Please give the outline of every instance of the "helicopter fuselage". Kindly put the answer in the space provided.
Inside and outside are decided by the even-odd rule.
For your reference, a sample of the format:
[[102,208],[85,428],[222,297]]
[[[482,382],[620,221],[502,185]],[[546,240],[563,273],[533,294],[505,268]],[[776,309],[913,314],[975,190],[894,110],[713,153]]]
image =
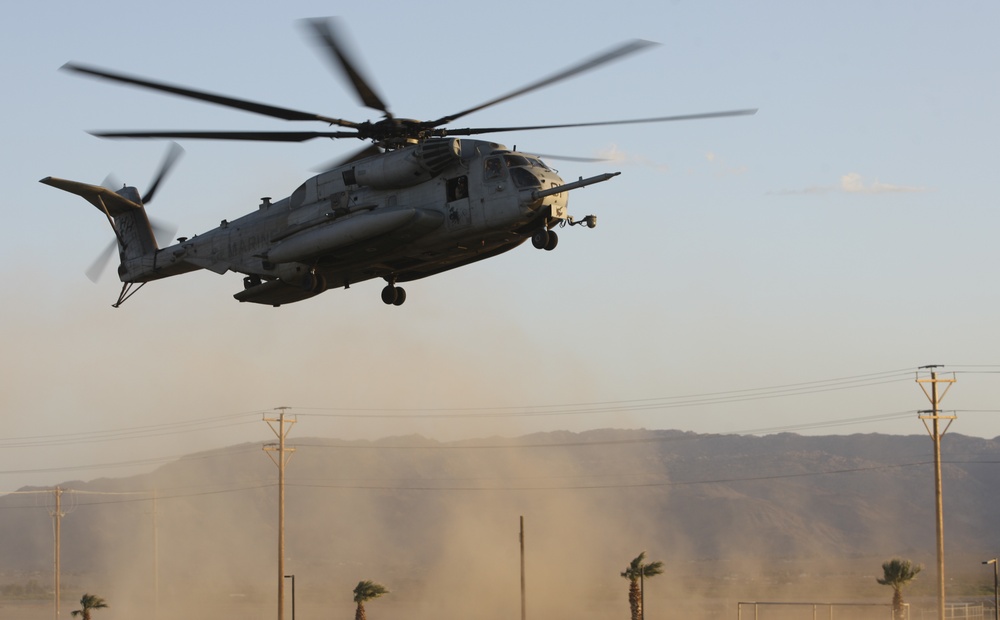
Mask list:
[[530,238],[535,249],[553,250],[559,240],[553,226],[570,224],[596,225],[595,215],[574,222],[567,212],[568,191],[611,179],[619,173],[608,173],[567,183],[536,156],[517,152],[491,141],[457,138],[507,132],[670,122],[752,115],[756,108],[633,119],[491,127],[453,127],[455,121],[479,111],[550,86],[653,46],[649,41],[631,40],[485,102],[433,119],[396,117],[349,53],[335,20],[318,18],[300,22],[365,106],[380,113],[381,120],[360,122],[187,87],[71,62],[61,68],[73,73],[287,121],[325,123],[324,131],[143,130],[90,132],[103,138],[300,142],[316,139],[358,139],[372,144],[365,152],[306,181],[287,197],[276,201],[264,197],[255,211],[160,250],[144,208],[177,158],[179,147],[171,149],[145,196],[129,186],[116,190],[47,176],[42,182],[85,198],[111,221],[120,251],[119,277],[124,283],[116,308],[147,282],[200,269],[244,273],[244,289],[235,295],[236,300],[276,306],[309,298],[333,287],[345,287],[374,278],[386,279],[381,297],[385,304],[402,305],[407,294],[395,284],[433,275],[510,251]]
[[152,253],[129,257],[123,248],[119,277],[124,282],[144,282],[204,268],[221,274],[230,271],[244,273],[244,290],[234,296],[241,301],[278,305],[312,297],[331,287],[344,287],[373,278],[384,278],[388,284],[382,298],[387,303],[401,303],[390,290],[396,283],[415,280],[506,252],[535,235],[556,239],[551,227],[570,220],[567,212],[568,190],[606,180],[613,174],[567,184],[538,157],[508,150],[501,144],[478,140],[441,139],[431,140],[351,161],[309,179],[287,197],[273,202],[264,197],[256,211]]

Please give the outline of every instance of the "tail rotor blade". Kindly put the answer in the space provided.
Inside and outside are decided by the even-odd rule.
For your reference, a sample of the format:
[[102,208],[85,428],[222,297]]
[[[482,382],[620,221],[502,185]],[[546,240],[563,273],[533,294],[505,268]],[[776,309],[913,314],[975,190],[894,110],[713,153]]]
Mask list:
[[107,175],[101,183],[101,187],[103,187],[112,191],[116,192],[123,187],[123,184],[117,176],[112,172]]
[[114,251],[117,244],[117,240],[112,240],[98,256],[97,258],[86,271],[86,275],[92,282],[97,283],[111,259]]
[[159,247],[163,247],[171,243],[178,229],[177,225],[150,218],[150,226]]
[[142,197],[143,204],[150,203],[160,183],[167,175],[180,156],[184,153],[184,149],[180,145],[172,141],[158,172],[145,196]]

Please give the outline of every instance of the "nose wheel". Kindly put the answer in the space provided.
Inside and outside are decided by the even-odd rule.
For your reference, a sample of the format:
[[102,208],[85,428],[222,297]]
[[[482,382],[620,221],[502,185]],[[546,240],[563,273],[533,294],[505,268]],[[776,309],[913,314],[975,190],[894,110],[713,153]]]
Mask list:
[[558,240],[558,236],[555,231],[548,230],[543,228],[535,232],[532,236],[532,244],[537,249],[543,249],[547,251],[551,251],[557,246]]
[[406,296],[405,289],[396,286],[391,282],[382,289],[381,298],[385,304],[399,306],[405,302]]

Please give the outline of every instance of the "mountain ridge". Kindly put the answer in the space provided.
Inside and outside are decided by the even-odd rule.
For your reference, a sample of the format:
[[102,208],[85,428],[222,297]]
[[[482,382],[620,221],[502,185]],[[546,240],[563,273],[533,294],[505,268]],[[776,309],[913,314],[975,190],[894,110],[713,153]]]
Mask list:
[[[873,566],[892,556],[910,557],[929,566],[934,564],[935,532],[932,444],[928,436],[865,434],[841,436],[764,435],[707,435],[681,431],[601,429],[579,433],[565,431],[447,442],[411,435],[369,441],[306,437],[287,441],[295,450],[286,469],[286,566],[347,581],[379,571],[404,584],[403,591],[424,592],[430,583],[455,582],[473,589],[499,581],[516,589],[509,573],[487,578],[463,567],[470,554],[487,564],[517,566],[517,518],[526,519],[531,552],[572,566],[577,586],[601,593],[606,576],[644,548],[665,561],[668,573],[739,566],[735,573],[745,575],[787,562],[838,566],[861,562]],[[154,509],[159,575],[190,584],[210,581],[233,592],[271,581],[276,541],[277,466],[261,453],[263,444],[245,443],[185,456],[142,475],[60,484],[72,502],[62,522],[63,570],[80,576],[93,574],[141,591],[150,562]],[[1000,481],[1000,441],[949,434],[942,440],[946,554],[961,559],[1000,551],[1000,537],[992,522],[1000,507],[994,492]],[[4,542],[0,571],[43,574],[51,568],[52,524],[44,505],[29,495],[0,496],[0,533]],[[538,577],[556,589],[565,586],[555,574]]]

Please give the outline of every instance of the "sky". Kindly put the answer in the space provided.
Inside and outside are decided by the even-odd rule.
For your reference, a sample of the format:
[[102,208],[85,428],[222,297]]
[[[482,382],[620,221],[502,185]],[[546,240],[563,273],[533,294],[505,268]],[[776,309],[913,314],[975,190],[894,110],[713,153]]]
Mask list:
[[[919,366],[942,363],[941,376],[958,379],[941,404],[958,416],[949,431],[990,438],[1000,435],[1000,329],[996,326],[999,211],[994,187],[1000,101],[995,32],[1000,6],[987,2],[662,2],[622,0],[600,11],[575,2],[247,2],[240,4],[180,1],[172,3],[94,2],[18,3],[5,9],[0,57],[5,95],[0,130],[6,238],[0,257],[5,282],[0,363],[0,491],[144,471],[190,452],[274,438],[263,418],[287,406],[295,436],[375,439],[416,433],[442,441],[604,428],[676,429],[704,433],[926,433],[916,413],[930,405],[914,381]],[[661,44],[626,59],[462,119],[462,127],[572,123],[757,108],[756,116],[674,123],[517,132],[492,137],[519,150],[606,159],[597,163],[552,161],[564,179],[621,171],[620,177],[570,194],[573,216],[598,215],[597,229],[564,229],[554,253],[523,246],[501,257],[409,284],[405,307],[384,306],[375,280],[277,309],[235,302],[242,276],[201,272],[151,284],[114,310],[120,285],[110,267],[96,286],[83,273],[112,236],[106,220],[83,200],[36,182],[47,175],[99,184],[109,173],[143,190],[167,148],[161,141],[102,141],[86,131],[143,129],[324,130],[72,75],[57,69],[69,60],[265,103],[360,121],[377,118],[357,101],[295,22],[331,14],[342,18],[363,69],[397,116],[428,119],[467,109],[634,37]],[[314,141],[298,144],[192,142],[148,211],[189,237],[256,208],[261,196],[285,197],[322,163],[359,149],[359,141]]]

